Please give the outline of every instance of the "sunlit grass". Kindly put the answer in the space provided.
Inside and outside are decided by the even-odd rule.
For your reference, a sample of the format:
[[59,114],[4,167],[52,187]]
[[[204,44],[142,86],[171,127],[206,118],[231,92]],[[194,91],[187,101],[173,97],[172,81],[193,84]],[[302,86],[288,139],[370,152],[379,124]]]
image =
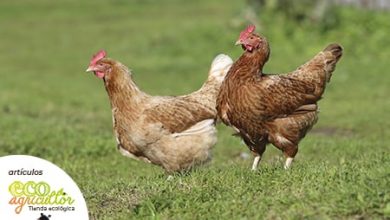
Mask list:
[[[126,158],[117,153],[111,127],[111,113],[107,96],[100,79],[84,72],[92,54],[102,48],[108,51],[109,56],[129,66],[133,71],[136,82],[146,92],[158,95],[175,95],[188,93],[199,88],[205,79],[211,61],[216,54],[224,52],[236,59],[242,51],[232,45],[246,23],[241,19],[243,4],[235,1],[194,1],[185,3],[177,0],[158,1],[23,1],[4,1],[0,3],[0,155],[27,154],[38,156],[56,163],[71,175],[84,193],[92,219],[135,219],[153,216],[162,219],[325,219],[384,218],[390,216],[389,171],[390,112],[388,59],[390,55],[388,22],[389,14],[340,9],[341,24],[325,34],[265,14],[260,17],[264,26],[261,31],[271,43],[271,57],[265,69],[268,73],[286,72],[297,67],[331,42],[338,42],[345,46],[345,52],[320,103],[321,112],[319,122],[303,141],[292,169],[287,171],[282,170],[283,156],[272,146],[268,146],[258,172],[250,172],[251,156],[247,160],[240,153],[250,153],[240,140],[231,136],[232,131],[222,125],[218,126],[219,141],[214,150],[214,159],[208,166],[197,169],[189,174],[176,176],[169,181],[161,168]],[[296,31],[291,34],[285,32],[286,27]]]

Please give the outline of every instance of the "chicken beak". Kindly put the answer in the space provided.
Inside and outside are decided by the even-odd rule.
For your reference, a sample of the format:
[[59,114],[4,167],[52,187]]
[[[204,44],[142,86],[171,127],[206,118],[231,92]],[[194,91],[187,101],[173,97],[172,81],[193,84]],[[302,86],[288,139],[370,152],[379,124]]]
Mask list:
[[94,71],[94,68],[90,66],[86,69],[86,72],[89,72]]
[[240,45],[244,44],[243,43],[241,39],[240,39],[235,42],[235,46]]

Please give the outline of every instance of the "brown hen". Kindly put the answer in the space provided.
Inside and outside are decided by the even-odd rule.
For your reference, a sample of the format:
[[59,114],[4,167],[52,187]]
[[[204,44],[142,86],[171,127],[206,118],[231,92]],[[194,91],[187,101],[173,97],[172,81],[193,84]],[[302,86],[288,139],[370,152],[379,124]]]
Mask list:
[[277,75],[264,75],[262,70],[270,55],[270,49],[267,40],[254,32],[255,26],[249,26],[241,34],[236,44],[241,45],[245,51],[241,56],[232,66],[226,76],[217,98],[217,107],[218,115],[225,124],[234,128],[255,156],[251,170],[255,170],[268,143],[271,143],[283,152],[287,158],[284,167],[289,168],[298,150],[298,145],[301,140],[317,121],[318,113],[317,103],[321,98],[327,83],[330,79],[336,64],[342,55],[342,47],[337,44],[331,44],[313,58],[293,72]]
[[97,77],[102,78],[111,103],[114,130],[118,148],[125,156],[162,166],[167,172],[187,170],[196,165],[207,162],[211,156],[211,148],[216,142],[215,118],[217,113],[215,108],[217,95],[221,84],[228,70],[233,62],[228,56],[222,54],[217,56],[212,63],[207,80],[199,90],[185,96],[151,96],[141,91],[132,80],[131,72],[126,66],[115,60],[107,58],[105,51],[101,51],[93,57],[87,70],[94,72]]

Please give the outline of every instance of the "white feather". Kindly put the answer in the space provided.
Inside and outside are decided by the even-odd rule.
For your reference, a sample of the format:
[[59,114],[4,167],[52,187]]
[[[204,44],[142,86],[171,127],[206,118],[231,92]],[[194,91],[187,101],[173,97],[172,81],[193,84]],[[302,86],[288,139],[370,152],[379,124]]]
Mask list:
[[230,68],[233,63],[233,61],[228,55],[222,54],[220,54],[216,56],[212,62],[209,74],[209,76],[215,77],[218,80],[222,82],[226,74]]
[[197,123],[186,130],[182,132],[172,134],[174,138],[175,137],[190,135],[193,135],[208,132],[210,132],[214,130],[214,119],[206,119],[208,120],[204,120]]

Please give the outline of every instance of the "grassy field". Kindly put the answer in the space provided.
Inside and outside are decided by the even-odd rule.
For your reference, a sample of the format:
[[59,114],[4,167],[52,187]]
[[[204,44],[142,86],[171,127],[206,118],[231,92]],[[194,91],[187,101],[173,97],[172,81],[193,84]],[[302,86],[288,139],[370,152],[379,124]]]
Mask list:
[[44,158],[57,164],[72,176],[83,192],[89,208],[91,219],[335,219],[390,219],[390,74],[389,69],[390,47],[390,13],[347,9],[337,9],[338,25],[324,32],[309,24],[299,25],[280,16],[265,13],[260,16],[262,27],[261,31],[270,41],[272,53],[265,70],[269,72],[285,72],[296,68],[331,42],[338,42],[344,46],[345,53],[320,104],[321,109],[320,120],[313,130],[302,142],[292,170],[282,170],[283,156],[272,145],[268,148],[257,172],[249,170],[253,158],[244,159],[240,154],[248,151],[239,139],[232,137],[230,129],[219,124],[219,141],[214,150],[214,159],[210,164],[185,175],[177,175],[169,182],[162,169],[123,157],[117,152],[111,126],[111,113],[107,96],[101,80],[84,72],[93,53],[102,48],[108,51],[109,56],[123,62],[133,70],[136,83],[146,92],[157,95],[176,95],[188,93],[200,87],[205,79],[212,58],[219,53],[225,53],[236,59],[241,53],[240,48],[233,46],[239,32],[247,24],[242,18],[244,5],[238,1],[189,1],[185,3],[178,0],[152,1],[99,0],[95,1],[58,0],[14,1],[7,0],[0,3],[0,156],[12,154],[28,154]]

